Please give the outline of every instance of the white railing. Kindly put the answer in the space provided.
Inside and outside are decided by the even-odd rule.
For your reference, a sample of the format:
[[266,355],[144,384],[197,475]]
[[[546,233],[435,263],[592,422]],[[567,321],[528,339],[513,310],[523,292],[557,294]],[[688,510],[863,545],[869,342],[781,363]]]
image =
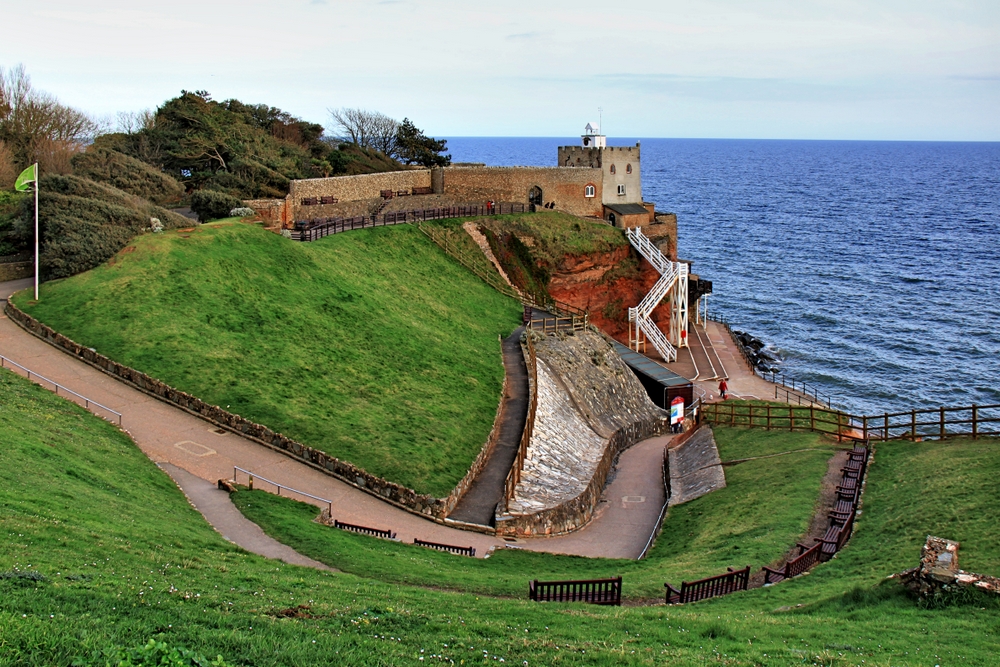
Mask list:
[[253,490],[254,479],[262,481],[277,487],[277,495],[281,496],[281,490],[284,489],[289,492],[315,500],[327,504],[330,518],[332,519],[332,501],[304,492],[295,489],[270,480],[250,471],[234,466],[233,482],[237,483],[237,472],[243,472],[248,478],[248,489]]
[[33,377],[53,385],[55,392],[58,396],[60,388],[66,393],[76,397],[84,402],[84,406],[88,409],[93,405],[117,417],[118,425],[122,426],[122,414],[89,398],[84,396],[29,369],[0,354],[0,367],[15,367],[26,373],[27,379],[31,380]]
[[[637,306],[628,310],[630,325],[634,327],[634,339],[630,340],[638,352],[641,338],[640,333],[646,336],[663,359],[669,363],[677,360],[677,348],[686,346],[687,316],[687,282],[688,268],[686,264],[670,261],[637,227],[626,229],[626,235],[632,246],[662,275],[651,290],[640,302]],[[676,340],[672,344],[649,316],[671,290],[675,290],[672,301],[671,324]]]

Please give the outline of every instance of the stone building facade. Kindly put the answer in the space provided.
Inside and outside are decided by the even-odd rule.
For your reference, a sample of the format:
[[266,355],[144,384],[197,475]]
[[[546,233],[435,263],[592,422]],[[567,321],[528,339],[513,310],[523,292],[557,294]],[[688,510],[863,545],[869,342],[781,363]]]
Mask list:
[[[644,225],[653,222],[653,205],[645,203],[642,196],[640,146],[606,146],[606,138],[592,122],[582,137],[582,146],[558,147],[557,167],[490,167],[478,165],[459,165],[432,169],[410,169],[394,172],[312,179],[293,180],[283,205],[277,200],[245,202],[266,219],[280,222],[288,228],[297,220],[325,217],[363,215],[379,210],[384,194],[391,191],[394,196],[407,195],[413,210],[447,205],[482,204],[488,201],[523,204],[550,208],[583,217],[601,218],[619,227]],[[430,194],[435,195],[433,204],[422,201]]]

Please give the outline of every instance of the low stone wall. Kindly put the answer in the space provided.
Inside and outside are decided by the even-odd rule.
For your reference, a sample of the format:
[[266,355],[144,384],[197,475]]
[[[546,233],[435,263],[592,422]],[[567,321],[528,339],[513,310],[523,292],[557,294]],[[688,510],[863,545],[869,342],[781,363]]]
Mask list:
[[276,225],[281,224],[285,221],[286,215],[285,211],[286,199],[254,199],[252,200],[243,200],[243,205],[254,210],[259,217],[266,222]]
[[669,418],[644,420],[618,429],[611,437],[602,459],[585,491],[573,499],[553,508],[531,515],[498,517],[496,534],[502,536],[554,535],[574,531],[584,526],[590,521],[599,502],[608,476],[620,454],[639,441],[669,433]]
[[30,277],[33,275],[33,262],[29,261],[27,262],[0,263],[0,282],[12,281]]
[[431,519],[442,522],[447,513],[446,500],[423,494],[376,476],[352,464],[338,459],[286,437],[262,425],[257,424],[174,388],[139,371],[123,365],[78,344],[35,319],[8,302],[5,311],[10,319],[29,332],[85,362],[137,389],[215,424],[297,459],[370,494],[401,508]]
[[292,221],[302,219],[343,215],[326,205],[301,206],[301,199],[308,198],[333,197],[339,199],[338,204],[366,200],[379,201],[381,190],[410,191],[415,188],[431,188],[431,173],[429,169],[414,169],[410,170],[325,178],[295,180],[291,181],[286,213]]
[[[489,200],[527,203],[529,191],[534,187],[541,188],[543,202],[555,202],[555,209],[580,216],[603,217],[603,206],[600,195],[603,175],[600,168],[572,167],[453,167],[443,169],[443,190],[445,194],[466,201],[485,201]],[[595,197],[585,197],[586,185],[595,185]]]
[[[452,512],[462,496],[466,493],[485,466],[496,445],[500,433],[504,410],[506,403],[505,399],[508,387],[508,379],[505,371],[501,391],[500,400],[493,424],[486,443],[466,474],[447,497],[442,499],[444,516],[446,516]],[[501,342],[501,364],[503,363]]]

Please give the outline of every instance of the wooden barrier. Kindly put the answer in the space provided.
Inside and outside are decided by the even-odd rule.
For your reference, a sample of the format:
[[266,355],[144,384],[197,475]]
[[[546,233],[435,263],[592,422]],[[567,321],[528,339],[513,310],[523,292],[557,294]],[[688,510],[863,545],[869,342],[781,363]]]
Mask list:
[[666,582],[666,604],[675,604],[692,602],[728,594],[733,592],[747,590],[749,582],[750,566],[738,570],[728,569],[727,573],[690,582],[682,582],[681,589],[676,589]]
[[389,530],[385,530],[346,523],[335,520],[333,525],[337,528],[350,531],[386,539],[395,539],[397,534]]
[[620,606],[621,602],[622,576],[617,578],[589,580],[575,580],[542,582],[535,580],[529,583],[529,598],[534,601],[541,602],[583,602],[602,605],[611,605]]
[[413,543],[416,545],[438,550],[471,557],[475,557],[476,550],[473,546],[463,547],[426,541],[415,538]]
[[819,561],[819,555],[821,544],[818,543],[810,547],[800,544],[796,544],[800,551],[799,555],[795,558],[788,561],[782,569],[774,569],[764,566],[763,570],[765,577],[765,584],[774,583],[800,575]]

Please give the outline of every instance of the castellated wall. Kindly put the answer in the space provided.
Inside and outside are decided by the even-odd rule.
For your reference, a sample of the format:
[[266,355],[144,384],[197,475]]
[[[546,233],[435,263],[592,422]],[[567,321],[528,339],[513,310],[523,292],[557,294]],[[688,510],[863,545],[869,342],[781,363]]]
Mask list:
[[[457,200],[466,201],[528,202],[528,192],[534,185],[542,189],[544,203],[555,202],[557,210],[580,216],[603,217],[603,207],[600,197],[602,172],[597,168],[525,167],[448,167],[443,170],[444,193]],[[595,197],[585,197],[585,187],[589,184],[595,186]]]

